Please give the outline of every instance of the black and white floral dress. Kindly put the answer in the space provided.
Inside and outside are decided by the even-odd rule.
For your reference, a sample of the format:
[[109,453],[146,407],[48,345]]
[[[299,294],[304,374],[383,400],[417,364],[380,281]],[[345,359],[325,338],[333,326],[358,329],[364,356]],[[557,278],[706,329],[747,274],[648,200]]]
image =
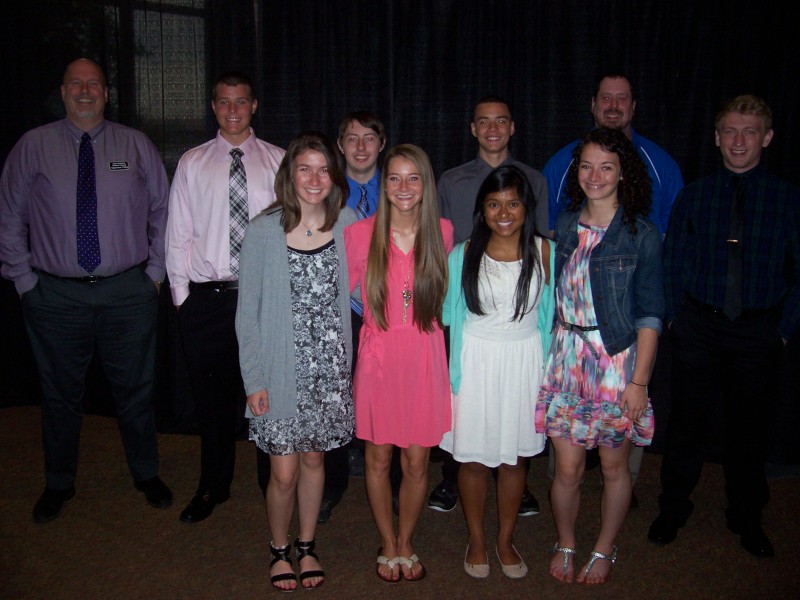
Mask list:
[[270,454],[285,455],[300,452],[314,452],[325,451],[345,445],[353,438],[354,418],[350,372],[347,360],[341,314],[337,303],[339,266],[335,243],[331,241],[324,246],[310,251],[288,248],[295,344],[298,414],[288,419],[251,419],[249,434],[259,448]]

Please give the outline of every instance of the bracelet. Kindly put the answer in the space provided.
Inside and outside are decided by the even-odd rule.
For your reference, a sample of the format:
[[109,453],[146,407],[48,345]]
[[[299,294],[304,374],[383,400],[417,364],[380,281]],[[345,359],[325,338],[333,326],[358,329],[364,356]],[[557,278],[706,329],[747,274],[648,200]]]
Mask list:
[[637,386],[642,387],[647,387],[647,384],[641,384],[636,382],[632,380],[630,380],[630,383]]

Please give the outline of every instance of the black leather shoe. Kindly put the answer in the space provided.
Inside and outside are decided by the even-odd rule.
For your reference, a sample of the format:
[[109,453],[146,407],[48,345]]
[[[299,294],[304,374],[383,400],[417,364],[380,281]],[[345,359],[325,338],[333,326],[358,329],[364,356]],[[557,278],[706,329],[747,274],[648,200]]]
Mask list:
[[158,476],[142,481],[135,481],[134,485],[137,490],[143,492],[148,503],[155,508],[166,508],[172,505],[173,500],[173,496],[170,490]]
[[759,524],[742,525],[729,519],[726,526],[734,533],[740,535],[740,541],[743,548],[751,554],[757,557],[762,558],[770,557],[774,556],[774,549],[770,541]]
[[450,512],[456,507],[459,495],[457,488],[453,487],[448,481],[444,480],[438,484],[430,494],[427,503],[428,508],[441,512]]
[[321,502],[320,509],[317,522],[320,524],[324,524],[330,519],[332,512],[333,508],[339,503],[339,500],[335,500],[328,498],[323,497]]
[[523,494],[520,507],[518,511],[518,516],[531,516],[539,513],[540,509],[538,501],[526,487]]
[[58,490],[46,488],[34,506],[33,515],[34,522],[38,524],[42,524],[56,519],[61,513],[64,503],[74,497],[76,489],[72,486],[64,490]]
[[662,511],[650,526],[648,533],[648,539],[653,542],[658,544],[665,545],[670,543],[676,539],[678,529],[684,525],[685,521],[681,521],[671,513]]
[[217,496],[208,491],[203,494],[196,494],[180,515],[180,521],[187,523],[197,523],[209,517],[212,513],[216,505],[221,504],[229,499],[230,495]]

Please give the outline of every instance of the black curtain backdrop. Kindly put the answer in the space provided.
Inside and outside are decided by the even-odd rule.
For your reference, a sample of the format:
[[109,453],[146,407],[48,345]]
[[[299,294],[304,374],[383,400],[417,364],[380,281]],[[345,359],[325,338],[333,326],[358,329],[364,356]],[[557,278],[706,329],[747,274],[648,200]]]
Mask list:
[[[64,115],[58,90],[65,65],[82,54],[98,60],[106,69],[113,89],[107,117],[145,130],[163,151],[170,176],[180,153],[214,135],[215,124],[209,110],[208,87],[219,72],[241,68],[255,79],[260,105],[254,124],[259,136],[284,147],[301,129],[317,129],[334,136],[340,119],[352,109],[373,109],[387,124],[390,145],[410,141],[426,149],[438,174],[475,156],[476,147],[467,127],[474,100],[491,93],[507,98],[513,108],[517,132],[511,144],[515,157],[541,169],[549,156],[591,126],[590,101],[597,78],[608,70],[627,73],[634,82],[638,105],[633,127],[671,152],[689,182],[717,168],[720,155],[713,142],[713,117],[721,102],[742,92],[762,95],[775,111],[775,137],[766,157],[773,172],[800,183],[793,136],[798,130],[796,111],[800,74],[796,58],[794,20],[774,2],[674,0],[482,0],[372,1],[364,0],[164,0],[157,1],[29,0],[23,3],[2,3],[2,74],[12,92],[0,136],[0,160],[24,131]],[[188,79],[197,81],[193,113],[153,117],[170,109],[167,91]],[[176,36],[184,40],[177,51],[171,43]]]
[[[663,146],[679,163],[687,183],[711,172],[719,166],[719,152],[713,141],[713,118],[721,102],[743,92],[762,95],[773,108],[775,136],[765,158],[772,171],[799,184],[797,143],[799,75],[795,20],[776,2],[677,0],[474,0],[373,1],[359,0],[157,0],[150,1],[30,0],[2,4],[2,72],[7,92],[0,144],[1,161],[24,131],[64,116],[58,89],[66,63],[79,56],[89,56],[104,65],[112,88],[107,117],[146,131],[161,150],[170,176],[181,153],[215,135],[216,126],[209,109],[209,85],[222,70],[240,69],[254,77],[260,104],[253,126],[260,137],[284,147],[302,129],[317,129],[335,137],[340,119],[354,109],[374,110],[387,126],[389,145],[412,142],[427,150],[437,175],[476,156],[476,143],[469,133],[469,119],[475,100],[491,93],[508,99],[517,127],[511,146],[514,157],[541,169],[550,155],[591,126],[590,102],[596,80],[605,72],[624,72],[633,80],[637,101],[634,129]],[[2,292],[2,373],[6,402],[35,402],[36,381],[13,287],[4,280]],[[193,417],[168,295],[163,294],[161,429],[192,430]],[[97,376],[86,403],[109,409],[101,376]]]
[[318,2],[303,0],[296,2],[266,2],[263,15],[264,49],[260,134],[285,144],[301,127],[314,127],[334,135],[339,118],[356,107],[374,110],[387,123],[390,143],[415,142],[427,151],[438,174],[475,156],[476,148],[467,126],[474,101],[487,94],[497,94],[510,101],[517,126],[511,149],[517,158],[541,169],[550,155],[591,126],[590,102],[597,79],[607,71],[625,72],[632,78],[638,98],[635,128],[667,149],[679,163],[688,182],[708,173],[717,167],[720,155],[713,142],[713,118],[721,102],[740,93],[756,93],[767,99],[775,113],[776,137],[769,151],[770,166],[778,173],[800,182],[792,157],[792,133],[797,131],[795,107],[800,72],[792,50],[793,33],[786,16],[769,2],[659,1],[528,1]]

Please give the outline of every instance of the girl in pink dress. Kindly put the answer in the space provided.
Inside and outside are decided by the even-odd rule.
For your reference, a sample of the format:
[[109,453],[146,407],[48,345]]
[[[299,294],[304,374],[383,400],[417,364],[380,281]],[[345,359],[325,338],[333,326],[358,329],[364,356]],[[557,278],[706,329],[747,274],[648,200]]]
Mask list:
[[[425,577],[425,570],[413,550],[412,537],[427,495],[429,448],[438,444],[451,425],[449,380],[441,317],[447,282],[447,255],[453,246],[453,229],[449,220],[439,219],[433,171],[426,153],[416,145],[404,144],[391,149],[387,154],[381,176],[381,191],[377,213],[344,229],[351,291],[359,290],[364,306],[364,322],[360,333],[359,353],[353,385],[356,418],[356,437],[365,440],[366,483],[369,502],[382,540],[376,567],[378,577],[387,582],[416,581]],[[399,495],[399,516],[397,534],[394,529],[389,471],[394,445],[400,448],[403,477]]]

